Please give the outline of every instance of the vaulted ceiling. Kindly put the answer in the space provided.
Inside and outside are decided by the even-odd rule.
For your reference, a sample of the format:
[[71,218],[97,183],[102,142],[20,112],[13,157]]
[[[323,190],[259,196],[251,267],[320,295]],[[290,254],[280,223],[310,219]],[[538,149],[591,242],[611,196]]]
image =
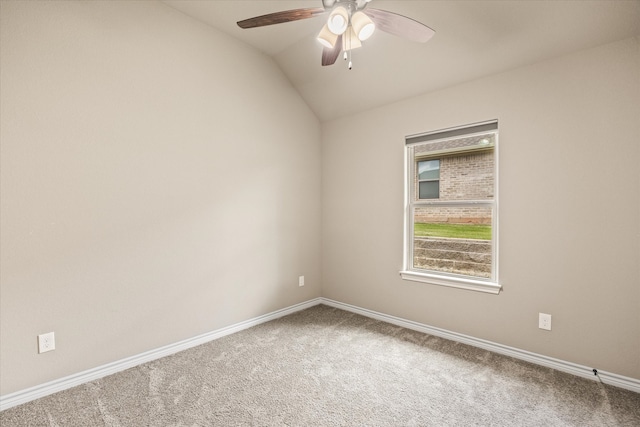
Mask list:
[[362,48],[353,51],[353,69],[349,70],[340,57],[334,66],[321,67],[321,47],[316,38],[327,17],[321,16],[299,21],[251,29],[240,29],[235,23],[240,20],[277,11],[310,7],[322,7],[322,0],[243,0],[164,0],[166,4],[254,47],[271,56],[318,117],[324,121],[374,108],[410,97],[576,51],[635,36],[640,36],[640,0],[567,1],[563,0],[527,1],[469,1],[431,0],[427,1],[373,0],[369,6],[394,12],[422,22],[437,31],[435,36],[425,44],[411,42],[380,31],[364,42]]

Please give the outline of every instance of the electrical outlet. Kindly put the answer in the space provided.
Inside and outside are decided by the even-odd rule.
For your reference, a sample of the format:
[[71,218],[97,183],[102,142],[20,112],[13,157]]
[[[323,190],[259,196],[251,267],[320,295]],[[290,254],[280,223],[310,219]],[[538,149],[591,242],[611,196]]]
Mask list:
[[42,353],[55,350],[55,337],[54,332],[38,335],[38,353]]
[[305,285],[304,278],[304,276],[299,276],[299,286],[301,287]]
[[539,328],[542,329],[551,331],[551,321],[552,317],[550,314],[540,313],[539,314]]

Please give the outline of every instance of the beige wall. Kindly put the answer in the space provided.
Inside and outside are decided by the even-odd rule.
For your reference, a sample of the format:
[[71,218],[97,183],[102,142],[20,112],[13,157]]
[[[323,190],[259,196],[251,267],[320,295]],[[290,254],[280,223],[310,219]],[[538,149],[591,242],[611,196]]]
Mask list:
[[[631,39],[489,77],[339,120],[323,123],[322,169],[323,173],[323,296],[346,303],[622,375],[640,379],[640,52],[638,39]],[[398,273],[402,266],[403,194],[403,149],[404,136],[499,118],[500,281],[505,289],[499,296],[401,280]],[[553,314],[553,329],[550,333],[537,328],[538,312]]]
[[[1,189],[0,394],[6,394],[179,341],[319,296],[320,288],[320,124],[270,58],[158,2],[25,2],[1,1]],[[36,354],[36,334],[56,331],[57,350],[41,355]],[[306,287],[298,287],[298,275],[306,275]]]

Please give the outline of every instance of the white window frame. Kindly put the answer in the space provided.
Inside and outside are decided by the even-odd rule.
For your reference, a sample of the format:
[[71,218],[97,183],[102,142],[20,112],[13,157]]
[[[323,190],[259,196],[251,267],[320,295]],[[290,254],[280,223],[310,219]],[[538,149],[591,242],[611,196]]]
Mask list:
[[[405,210],[403,256],[403,267],[400,273],[401,279],[495,294],[499,294],[502,288],[498,279],[498,181],[498,120],[493,120],[474,124],[440,130],[406,137],[405,154]],[[414,212],[416,207],[423,206],[453,206],[456,205],[469,205],[490,206],[492,210],[492,276],[487,279],[479,278],[413,268],[414,232]],[[427,140],[432,141],[453,139],[489,133],[495,133],[495,145],[493,150],[494,160],[494,194],[491,200],[442,201],[435,199],[418,200],[414,197],[415,187],[416,160],[411,147]]]

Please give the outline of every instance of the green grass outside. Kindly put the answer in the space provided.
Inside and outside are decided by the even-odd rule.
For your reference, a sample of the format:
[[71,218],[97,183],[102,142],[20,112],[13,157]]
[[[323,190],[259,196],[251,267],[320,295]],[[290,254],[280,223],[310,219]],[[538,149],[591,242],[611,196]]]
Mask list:
[[491,226],[489,225],[473,224],[450,224],[428,223],[414,223],[414,232],[416,237],[433,237],[456,238],[468,239],[491,240],[492,235]]

